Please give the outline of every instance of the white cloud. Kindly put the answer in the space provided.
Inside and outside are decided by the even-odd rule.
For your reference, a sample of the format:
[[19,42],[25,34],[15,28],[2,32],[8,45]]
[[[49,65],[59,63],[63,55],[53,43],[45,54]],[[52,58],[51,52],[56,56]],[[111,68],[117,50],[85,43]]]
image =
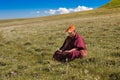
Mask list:
[[38,10],[30,12],[30,16],[34,17],[38,17],[42,15],[41,14],[42,12]]
[[45,13],[51,14],[55,14],[56,12],[56,10],[50,9],[49,11],[45,11]]
[[30,12],[31,15],[36,14],[40,14],[40,11],[34,11]]
[[67,8],[69,9],[65,8],[62,8],[62,7],[55,10],[51,9],[48,11],[46,11],[44,12],[51,15],[56,14],[64,14],[72,12],[77,12],[81,11],[92,10],[94,8],[90,8],[85,6],[79,6],[76,8]]
[[55,10],[61,14],[69,13],[70,11],[66,8],[60,8],[57,10]]
[[74,9],[74,12],[82,11],[91,10],[94,8],[90,8],[83,6],[78,6],[78,7]]

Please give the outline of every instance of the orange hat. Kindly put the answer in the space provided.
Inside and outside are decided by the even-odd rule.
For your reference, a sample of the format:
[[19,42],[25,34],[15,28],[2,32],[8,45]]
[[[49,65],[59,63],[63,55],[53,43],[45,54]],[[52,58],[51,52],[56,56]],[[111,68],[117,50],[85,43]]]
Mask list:
[[75,30],[75,26],[73,25],[72,25],[65,31],[67,32],[71,32]]

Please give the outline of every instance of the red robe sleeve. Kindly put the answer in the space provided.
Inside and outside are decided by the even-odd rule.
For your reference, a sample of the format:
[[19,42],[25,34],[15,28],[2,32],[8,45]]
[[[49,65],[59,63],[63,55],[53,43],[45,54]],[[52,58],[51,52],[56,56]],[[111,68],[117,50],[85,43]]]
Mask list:
[[85,43],[83,38],[81,37],[80,37],[76,39],[74,43],[75,48],[79,49],[77,50],[82,50],[86,49]]

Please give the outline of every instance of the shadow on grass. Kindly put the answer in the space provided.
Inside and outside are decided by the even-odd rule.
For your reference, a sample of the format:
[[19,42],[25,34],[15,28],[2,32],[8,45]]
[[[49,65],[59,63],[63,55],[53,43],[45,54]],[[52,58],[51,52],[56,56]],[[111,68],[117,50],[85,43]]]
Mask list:
[[106,60],[104,64],[107,66],[120,66],[120,63],[118,61],[112,60]]
[[120,57],[120,53],[116,52],[112,53],[109,55],[115,57]]
[[6,66],[7,64],[3,62],[0,62],[0,66]]
[[27,42],[23,44],[26,46],[32,45],[32,43],[31,42]]
[[18,65],[18,67],[16,68],[23,70],[29,68],[26,66],[22,65]]
[[0,43],[0,47],[3,47],[5,45],[2,43]]
[[120,80],[120,72],[116,73],[113,73],[109,75],[109,80]]
[[9,45],[15,42],[12,41],[8,41],[4,43],[7,45]]
[[79,62],[82,64],[93,63],[97,63],[102,59],[93,57],[91,58],[84,59]]
[[36,72],[34,72],[30,73],[31,76],[35,78],[37,78],[41,77],[41,74]]
[[18,76],[19,72],[16,70],[12,70],[14,71],[9,71],[9,72],[5,74],[5,77],[9,78],[12,77]]

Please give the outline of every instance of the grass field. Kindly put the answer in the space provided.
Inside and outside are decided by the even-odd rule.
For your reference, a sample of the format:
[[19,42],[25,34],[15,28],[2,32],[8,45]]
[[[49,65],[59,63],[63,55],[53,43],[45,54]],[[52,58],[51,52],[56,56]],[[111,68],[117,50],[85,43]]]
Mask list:
[[[52,16],[40,18],[26,19],[22,19],[4,20],[0,21],[0,80],[120,80],[120,11],[119,7],[114,9],[101,9],[90,11],[86,11],[84,12],[67,14],[56,16]],[[55,51],[60,48],[64,40],[67,35],[65,31],[68,27],[68,26],[72,24],[74,24],[76,27],[77,32],[81,34],[85,39],[87,45],[87,49],[89,53],[87,57],[83,59],[77,59],[69,63],[62,63],[54,61],[52,61],[52,57]]]
[[106,4],[100,8],[119,8],[120,6],[120,0],[112,0],[107,4]]

